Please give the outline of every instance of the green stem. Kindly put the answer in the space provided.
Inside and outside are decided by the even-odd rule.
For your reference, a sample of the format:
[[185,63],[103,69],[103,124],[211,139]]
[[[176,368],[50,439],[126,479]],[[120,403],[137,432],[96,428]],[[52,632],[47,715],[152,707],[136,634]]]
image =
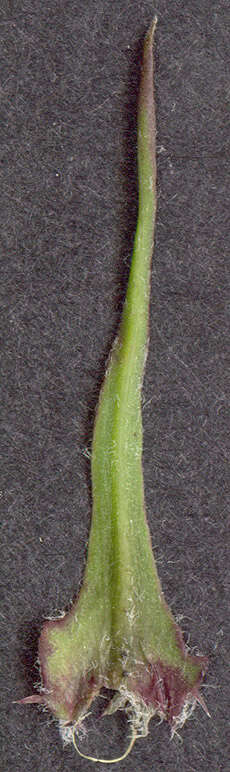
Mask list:
[[[154,23],[146,36],[138,114],[138,161],[139,207],[138,220],[127,292],[119,333],[113,348],[104,384],[101,392],[94,430],[92,461],[93,513],[89,549],[89,569],[92,576],[100,576],[103,570],[104,583],[98,591],[107,594],[110,587],[110,597],[108,604],[111,612],[113,633],[121,637],[121,609],[125,609],[127,614],[127,624],[123,613],[123,628],[127,627],[129,610],[134,608],[134,594],[138,593],[136,571],[140,576],[144,570],[153,573],[153,558],[145,519],[143,486],[142,455],[141,388],[147,349],[151,262],[153,246],[156,204],[155,123],[153,92],[153,63],[152,48]],[[101,566],[101,554],[106,555],[106,568]]]

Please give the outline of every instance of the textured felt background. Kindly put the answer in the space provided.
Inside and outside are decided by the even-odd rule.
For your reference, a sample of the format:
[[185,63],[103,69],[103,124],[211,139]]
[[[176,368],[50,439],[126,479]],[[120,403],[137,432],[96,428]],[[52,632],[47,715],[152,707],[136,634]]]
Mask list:
[[[136,104],[143,36],[155,12],[159,18],[156,39],[156,89],[158,140],[158,213],[155,255],[153,265],[149,354],[143,391],[144,469],[148,518],[163,588],[193,650],[208,654],[211,663],[203,691],[212,719],[198,708],[177,739],[171,742],[168,727],[152,720],[149,738],[139,741],[120,769],[135,772],[224,772],[227,768],[227,722],[230,707],[227,680],[229,641],[226,618],[229,589],[227,534],[229,526],[230,382],[229,332],[230,313],[229,224],[229,5],[228,0],[156,0],[155,4],[149,0],[2,0],[0,14],[1,54],[1,278],[3,282],[4,409],[3,414],[3,571],[4,597],[2,610],[3,674],[0,697],[4,700],[1,722],[3,772],[91,770],[91,764],[78,758],[71,747],[63,750],[54,721],[36,708],[14,705],[11,701],[31,693],[39,674],[35,666],[38,635],[44,618],[67,606],[78,589],[84,566],[91,511],[89,451],[95,407],[109,349],[117,326],[125,290],[136,217]],[[102,722],[93,722],[90,751],[114,755],[125,747],[125,718],[120,714]]]

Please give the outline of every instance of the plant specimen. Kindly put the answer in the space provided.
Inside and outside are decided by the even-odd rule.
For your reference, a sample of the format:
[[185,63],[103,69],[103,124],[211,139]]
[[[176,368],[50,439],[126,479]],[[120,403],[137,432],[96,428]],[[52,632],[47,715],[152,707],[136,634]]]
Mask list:
[[138,108],[138,179],[139,195],[138,218],[126,298],[118,334],[113,346],[99,400],[95,421],[92,450],[92,487],[93,509],[86,570],[79,596],[68,613],[63,618],[45,622],[39,641],[39,658],[41,677],[40,693],[23,699],[24,704],[36,702],[47,707],[59,721],[63,736],[71,736],[76,746],[77,731],[93,701],[103,687],[116,692],[105,712],[111,713],[121,707],[128,713],[132,731],[129,751],[136,738],[147,734],[149,721],[155,714],[168,720],[174,731],[182,725],[197,701],[204,705],[198,689],[208,662],[203,656],[190,656],[183,641],[182,634],[164,599],[151,546],[145,511],[143,483],[142,452],[141,390],[147,351],[151,261],[153,249],[156,205],[155,111],[153,89],[153,40],[156,23],[155,18],[145,38]]

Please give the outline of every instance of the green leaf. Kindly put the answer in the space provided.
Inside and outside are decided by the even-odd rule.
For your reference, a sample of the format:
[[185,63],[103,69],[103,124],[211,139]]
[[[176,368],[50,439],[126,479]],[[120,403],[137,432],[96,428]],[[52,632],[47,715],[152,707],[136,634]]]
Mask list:
[[92,480],[93,510],[87,564],[83,584],[78,598],[64,618],[46,622],[42,631],[39,644],[39,656],[42,681],[41,694],[26,698],[24,702],[40,701],[45,704],[62,723],[74,727],[80,723],[92,701],[102,687],[116,690],[117,694],[107,710],[111,712],[123,706],[131,716],[134,736],[147,733],[149,719],[156,714],[168,720],[174,729],[183,723],[190,709],[200,698],[198,689],[208,661],[202,657],[190,656],[184,644],[181,632],[164,600],[153,554],[145,511],[142,460],[141,390],[147,351],[151,263],[153,248],[156,207],[156,155],[155,112],[153,88],[153,39],[156,23],[155,19],[145,38],[138,110],[138,174],[139,196],[138,219],[126,297],[118,335],[113,346],[99,400],[94,427],[92,454]]

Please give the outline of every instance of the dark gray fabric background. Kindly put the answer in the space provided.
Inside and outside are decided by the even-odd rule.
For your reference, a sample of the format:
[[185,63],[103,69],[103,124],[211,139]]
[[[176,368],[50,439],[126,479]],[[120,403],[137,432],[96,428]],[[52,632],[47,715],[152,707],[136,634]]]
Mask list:
[[[144,468],[147,510],[155,554],[165,595],[193,650],[209,655],[210,665],[203,692],[212,718],[208,718],[199,706],[178,737],[171,741],[168,726],[153,719],[147,740],[139,740],[131,754],[118,768],[138,772],[224,772],[227,768],[227,721],[229,717],[227,604],[229,585],[227,546],[229,529],[230,377],[229,336],[230,309],[229,232],[229,0],[155,0],[78,0],[2,0],[0,14],[1,54],[0,207],[3,304],[3,500],[1,569],[4,589],[2,612],[3,673],[1,683],[2,772],[70,772],[93,769],[90,763],[79,759],[72,748],[63,749],[54,720],[36,708],[13,705],[13,700],[31,693],[39,674],[35,664],[39,632],[44,618],[67,607],[78,588],[84,569],[91,511],[89,454],[95,408],[107,358],[119,319],[127,280],[137,209],[136,156],[136,105],[143,37],[153,16],[157,11],[156,68],[158,207],[155,254],[153,264],[149,353],[143,390]],[[114,756],[125,748],[127,725],[121,713],[109,719],[95,720],[86,749]]]

